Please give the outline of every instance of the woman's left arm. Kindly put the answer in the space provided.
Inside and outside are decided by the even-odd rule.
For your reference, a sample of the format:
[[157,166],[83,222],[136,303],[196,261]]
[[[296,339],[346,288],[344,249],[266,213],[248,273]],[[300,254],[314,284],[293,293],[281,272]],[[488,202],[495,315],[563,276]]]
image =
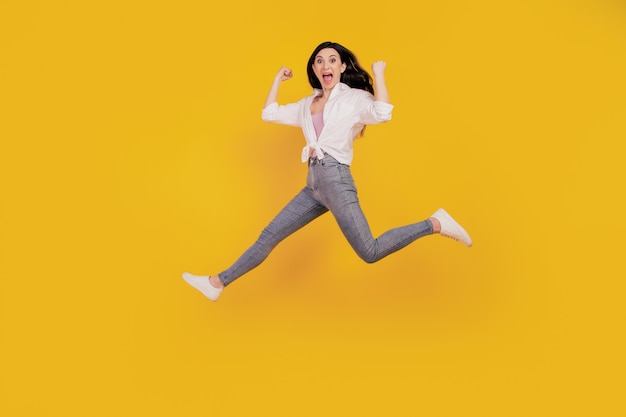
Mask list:
[[372,70],[374,77],[376,91],[375,97],[377,101],[379,101],[390,104],[390,100],[389,95],[386,84],[385,77],[384,73],[386,68],[386,61],[377,61],[372,64]]
[[390,120],[392,111],[394,106],[391,104],[385,80],[384,72],[387,64],[383,61],[376,61],[372,66],[372,71],[374,75],[375,87],[375,95],[373,98],[368,92],[360,92],[364,95],[367,95],[367,99],[360,102],[364,104],[361,106],[360,121],[364,124],[378,124]]

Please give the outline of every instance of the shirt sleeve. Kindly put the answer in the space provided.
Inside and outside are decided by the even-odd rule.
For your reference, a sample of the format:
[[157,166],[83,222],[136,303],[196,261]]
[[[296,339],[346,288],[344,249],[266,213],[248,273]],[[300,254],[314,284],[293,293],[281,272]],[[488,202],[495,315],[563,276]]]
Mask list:
[[394,107],[392,104],[387,103],[380,101],[376,101],[373,97],[367,101],[367,105],[363,109],[361,113],[361,119],[364,124],[376,124],[384,122],[391,120],[392,116],[392,111]]
[[304,99],[294,103],[284,105],[280,105],[276,102],[273,103],[265,107],[262,112],[262,120],[275,123],[293,126],[302,126],[302,111],[301,111]]

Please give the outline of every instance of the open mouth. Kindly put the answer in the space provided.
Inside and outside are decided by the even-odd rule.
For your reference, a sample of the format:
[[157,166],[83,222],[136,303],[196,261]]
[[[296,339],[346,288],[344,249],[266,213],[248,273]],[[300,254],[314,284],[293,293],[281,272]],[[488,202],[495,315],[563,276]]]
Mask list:
[[333,75],[329,73],[327,74],[322,74],[322,77],[325,83],[328,83],[332,81],[333,77]]

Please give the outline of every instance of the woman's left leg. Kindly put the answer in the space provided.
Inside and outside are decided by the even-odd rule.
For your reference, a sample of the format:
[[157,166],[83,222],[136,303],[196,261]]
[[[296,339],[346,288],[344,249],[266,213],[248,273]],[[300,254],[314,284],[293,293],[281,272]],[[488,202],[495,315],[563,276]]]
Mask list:
[[320,201],[327,206],[335,218],[340,228],[350,244],[360,258],[369,263],[375,262],[423,237],[434,233],[433,224],[430,219],[389,230],[378,237],[374,238],[366,218],[360,206],[356,189],[349,166],[336,162],[333,158],[324,157],[324,163],[319,166],[319,171],[324,173],[324,181],[321,181],[318,189]]

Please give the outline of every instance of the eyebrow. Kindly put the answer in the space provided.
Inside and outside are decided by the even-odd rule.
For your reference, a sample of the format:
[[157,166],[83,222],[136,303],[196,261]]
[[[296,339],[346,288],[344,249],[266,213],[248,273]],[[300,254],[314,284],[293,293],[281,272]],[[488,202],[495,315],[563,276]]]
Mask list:
[[[333,54],[329,56],[329,58],[331,57],[335,57],[336,59],[337,55]],[[319,55],[317,56],[315,57],[317,58],[323,58],[323,56]]]

